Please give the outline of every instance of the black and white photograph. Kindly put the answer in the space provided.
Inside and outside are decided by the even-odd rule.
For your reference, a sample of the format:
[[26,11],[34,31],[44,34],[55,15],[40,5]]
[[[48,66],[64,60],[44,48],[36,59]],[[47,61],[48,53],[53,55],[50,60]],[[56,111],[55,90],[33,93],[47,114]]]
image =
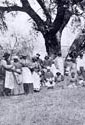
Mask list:
[[0,125],[85,125],[85,0],[0,0]]

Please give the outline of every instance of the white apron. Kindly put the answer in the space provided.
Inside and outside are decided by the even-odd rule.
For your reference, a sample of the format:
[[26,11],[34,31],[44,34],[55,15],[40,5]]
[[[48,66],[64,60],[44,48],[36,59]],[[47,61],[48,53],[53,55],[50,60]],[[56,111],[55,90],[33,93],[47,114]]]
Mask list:
[[40,90],[40,79],[39,75],[35,72],[33,72],[33,85],[34,89]]
[[58,69],[62,76],[63,74],[64,76],[64,62],[62,57],[57,57],[57,63]]
[[82,59],[78,58],[77,59],[77,71],[81,70],[80,69],[80,67],[84,67],[85,64],[84,63],[83,57]]
[[55,66],[55,64],[52,64],[51,68],[50,69],[54,76],[56,76],[57,70]]
[[54,78],[50,78],[50,80],[49,78],[45,84],[47,87],[54,87],[55,85]]
[[[5,81],[5,87],[4,85],[5,88],[14,89],[14,78],[13,73],[6,70]],[[4,66],[8,67],[10,66],[6,64],[8,63],[4,60],[1,61],[3,62],[1,62],[3,67],[6,67]]]
[[29,68],[27,67],[22,67],[22,82],[25,83],[30,84],[28,83],[33,83],[32,73],[31,72]]
[[5,82],[5,88],[14,89],[14,77],[12,73],[13,72],[6,71]]

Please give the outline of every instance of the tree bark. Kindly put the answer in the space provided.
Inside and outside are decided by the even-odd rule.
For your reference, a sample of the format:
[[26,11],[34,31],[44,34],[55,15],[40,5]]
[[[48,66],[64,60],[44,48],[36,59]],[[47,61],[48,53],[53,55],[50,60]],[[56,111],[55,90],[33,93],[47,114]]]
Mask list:
[[[43,34],[45,41],[46,50],[48,54],[49,55],[53,54],[57,54],[60,50],[61,52],[60,37],[59,40],[56,34],[58,34],[60,31],[60,35],[62,32],[62,31],[68,22],[70,18],[71,15],[69,15],[69,11],[68,11],[68,15],[67,16],[66,10],[68,10],[68,9],[62,2],[62,0],[60,0],[58,1],[56,10],[57,12],[56,16],[53,22],[51,20],[51,15],[50,15],[48,10],[45,5],[45,3],[41,0],[36,0],[39,4],[43,10],[47,20],[45,21],[41,19],[41,18],[35,11],[31,6],[28,0],[20,0],[22,4],[22,7],[16,6],[17,5],[4,7],[0,6],[0,11],[5,12],[5,11],[9,12],[14,11],[18,11],[18,10],[26,13],[31,17],[36,24],[37,26],[37,30],[41,32]],[[59,36],[61,37],[61,35]]]
[[57,55],[58,53],[61,49],[61,47],[59,39],[58,39],[56,34],[52,35],[54,34],[51,35],[49,32],[48,34],[44,35],[45,42],[46,50],[49,56],[53,55]]

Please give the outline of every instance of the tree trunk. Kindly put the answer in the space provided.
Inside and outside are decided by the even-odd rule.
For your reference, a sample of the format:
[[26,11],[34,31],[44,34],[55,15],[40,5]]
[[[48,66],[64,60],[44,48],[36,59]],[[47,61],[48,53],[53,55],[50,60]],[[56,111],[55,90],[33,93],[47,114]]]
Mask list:
[[48,33],[45,35],[44,34],[45,42],[46,50],[49,56],[53,55],[57,55],[59,51],[60,52],[61,51],[61,47],[60,42],[56,34],[52,34]]

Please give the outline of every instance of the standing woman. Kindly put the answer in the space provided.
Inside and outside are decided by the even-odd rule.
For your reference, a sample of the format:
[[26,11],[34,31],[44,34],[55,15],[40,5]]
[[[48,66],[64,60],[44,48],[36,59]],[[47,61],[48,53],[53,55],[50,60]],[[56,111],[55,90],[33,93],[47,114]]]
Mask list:
[[35,67],[33,71],[33,86],[34,92],[39,92],[40,90],[41,85],[40,82],[40,74],[39,70]]
[[21,56],[20,60],[21,58],[22,70],[22,79],[24,91],[26,95],[29,93],[33,93],[33,84],[32,75],[29,64],[27,60],[27,56],[23,56],[25,55]]
[[32,59],[33,65],[34,65],[32,74],[33,80],[33,88],[34,92],[39,92],[40,90],[41,85],[40,82],[40,77],[41,73],[40,69],[39,64],[36,60],[37,59]]
[[11,95],[11,90],[15,89],[14,88],[14,78],[12,73],[12,69],[13,67],[10,62],[10,54],[8,53],[4,53],[3,60],[1,61],[2,65],[2,66],[5,70],[5,79],[4,90],[4,94],[7,96]]
[[16,71],[17,72],[13,72],[14,80],[15,80],[14,85],[14,92],[13,90],[14,94],[15,95],[19,95],[24,93],[23,89],[22,78],[22,65],[20,64],[19,57],[18,56],[14,56],[13,59],[13,65]]

